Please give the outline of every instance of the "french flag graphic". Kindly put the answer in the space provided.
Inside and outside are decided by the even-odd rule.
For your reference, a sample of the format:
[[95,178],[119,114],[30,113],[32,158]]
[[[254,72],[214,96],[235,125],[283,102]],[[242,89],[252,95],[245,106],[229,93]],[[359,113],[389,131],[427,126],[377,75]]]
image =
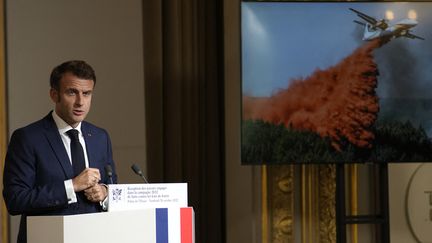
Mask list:
[[194,220],[194,212],[192,207],[187,207],[183,208],[155,208],[156,239],[155,243],[195,243]]

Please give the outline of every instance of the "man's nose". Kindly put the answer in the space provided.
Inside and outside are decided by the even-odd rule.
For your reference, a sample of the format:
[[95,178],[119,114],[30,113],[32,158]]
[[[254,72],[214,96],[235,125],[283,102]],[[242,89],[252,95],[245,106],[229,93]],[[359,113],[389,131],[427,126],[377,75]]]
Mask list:
[[82,103],[83,99],[82,94],[78,94],[76,95],[75,104],[77,106],[82,106]]

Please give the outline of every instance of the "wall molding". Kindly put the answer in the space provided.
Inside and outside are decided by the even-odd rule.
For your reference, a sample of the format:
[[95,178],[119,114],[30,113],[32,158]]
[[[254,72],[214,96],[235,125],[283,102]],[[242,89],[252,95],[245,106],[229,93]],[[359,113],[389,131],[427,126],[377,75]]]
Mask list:
[[[263,220],[263,229],[269,227],[263,235],[263,242],[282,243],[282,242],[323,243],[336,243],[335,195],[336,183],[336,172],[335,165],[292,165],[268,166],[262,178],[262,183],[267,188],[267,192],[263,194]],[[295,210],[300,210],[300,214],[296,216]],[[264,220],[265,216],[269,220]],[[301,229],[296,233],[296,229]],[[298,189],[299,193],[295,193]]]

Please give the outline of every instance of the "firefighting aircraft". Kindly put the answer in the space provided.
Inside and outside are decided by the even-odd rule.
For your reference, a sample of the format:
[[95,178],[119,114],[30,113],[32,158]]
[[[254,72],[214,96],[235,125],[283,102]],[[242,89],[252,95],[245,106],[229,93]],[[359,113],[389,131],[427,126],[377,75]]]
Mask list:
[[389,26],[388,20],[384,19],[378,20],[361,12],[351,8],[349,9],[357,14],[357,16],[366,21],[366,23],[356,20],[352,21],[365,27],[363,36],[363,40],[368,41],[378,38],[391,38],[389,39],[397,38],[402,36],[407,38],[425,40],[422,37],[415,35],[410,32],[410,29],[414,27],[418,24],[418,21],[411,19],[404,19],[399,21],[393,25]]

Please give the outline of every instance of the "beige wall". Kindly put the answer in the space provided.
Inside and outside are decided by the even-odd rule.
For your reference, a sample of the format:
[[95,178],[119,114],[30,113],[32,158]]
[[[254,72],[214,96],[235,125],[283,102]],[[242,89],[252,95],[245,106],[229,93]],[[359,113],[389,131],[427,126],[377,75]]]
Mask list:
[[[66,60],[75,59],[84,59],[96,69],[97,81],[92,108],[88,120],[109,131],[113,144],[114,158],[118,168],[119,182],[141,182],[131,171],[130,163],[138,163],[144,170],[146,165],[145,140],[144,94],[142,40],[142,17],[141,0],[120,1],[116,0],[79,0],[75,1],[61,0],[40,0],[36,1],[20,0],[6,0],[7,58],[8,112],[9,132],[38,119],[47,114],[53,107],[48,95],[49,87],[49,74],[54,66]],[[17,226],[17,219],[13,217],[11,228],[11,242],[15,242]]]

